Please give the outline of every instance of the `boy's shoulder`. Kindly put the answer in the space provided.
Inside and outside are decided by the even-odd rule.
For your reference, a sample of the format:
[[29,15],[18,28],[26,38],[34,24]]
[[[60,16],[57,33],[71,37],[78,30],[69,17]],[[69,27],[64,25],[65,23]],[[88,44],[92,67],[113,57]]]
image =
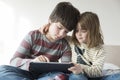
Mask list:
[[43,38],[43,34],[37,29],[36,30],[32,30],[28,32],[27,36],[31,36],[32,39],[36,39]]
[[33,30],[29,31],[30,34],[41,33],[38,29]]
[[42,33],[37,29],[33,30],[32,30],[27,33],[32,36],[42,35]]

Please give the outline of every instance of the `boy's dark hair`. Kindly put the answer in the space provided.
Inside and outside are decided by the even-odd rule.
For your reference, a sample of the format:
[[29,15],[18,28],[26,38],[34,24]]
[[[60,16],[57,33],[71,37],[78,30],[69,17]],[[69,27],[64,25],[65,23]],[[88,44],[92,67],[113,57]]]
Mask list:
[[80,15],[80,14],[79,10],[74,7],[70,2],[62,2],[58,3],[52,12],[49,18],[51,21],[52,22],[60,22],[64,27],[70,31],[74,29],[77,25]]

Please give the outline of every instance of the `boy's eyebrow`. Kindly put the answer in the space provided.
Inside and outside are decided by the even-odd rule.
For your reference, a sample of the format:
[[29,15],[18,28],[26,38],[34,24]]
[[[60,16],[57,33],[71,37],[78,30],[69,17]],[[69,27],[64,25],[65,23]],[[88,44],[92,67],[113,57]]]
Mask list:
[[68,29],[61,24],[58,26],[62,26],[61,27],[66,29],[67,32],[70,32]]
[[70,32],[68,29],[63,26],[66,30],[66,32]]

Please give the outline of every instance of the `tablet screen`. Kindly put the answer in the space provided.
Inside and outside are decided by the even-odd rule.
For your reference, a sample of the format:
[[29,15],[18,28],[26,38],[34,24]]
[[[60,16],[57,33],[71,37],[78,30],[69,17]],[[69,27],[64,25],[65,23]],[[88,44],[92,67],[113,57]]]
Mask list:
[[54,72],[59,72],[70,73],[72,72],[68,71],[68,68],[72,67],[74,65],[71,63],[65,63],[51,62],[47,63],[49,62],[31,62],[30,65],[30,71],[36,73],[40,74],[41,73]]

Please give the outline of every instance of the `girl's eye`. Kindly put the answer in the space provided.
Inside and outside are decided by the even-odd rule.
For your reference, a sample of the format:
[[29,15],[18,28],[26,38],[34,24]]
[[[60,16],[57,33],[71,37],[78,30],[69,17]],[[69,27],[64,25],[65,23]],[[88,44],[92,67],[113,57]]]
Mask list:
[[[80,30],[81,31],[80,32],[85,33],[88,31],[86,30]],[[78,30],[75,31],[76,33],[79,32],[79,30]]]
[[80,30],[75,30],[75,32],[78,32]]
[[84,33],[88,31],[86,30],[82,30],[83,31],[80,31]]

